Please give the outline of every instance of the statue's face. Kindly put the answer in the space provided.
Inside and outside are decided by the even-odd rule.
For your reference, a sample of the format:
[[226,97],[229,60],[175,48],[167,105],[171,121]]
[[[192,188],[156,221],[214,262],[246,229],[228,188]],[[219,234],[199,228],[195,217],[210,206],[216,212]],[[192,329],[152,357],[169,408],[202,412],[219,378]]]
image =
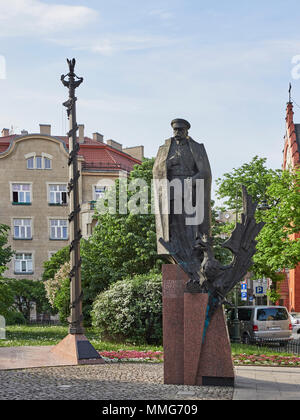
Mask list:
[[178,128],[176,128],[178,127],[174,128],[174,137],[178,140],[182,140],[187,138],[188,136],[188,132],[187,128],[182,127]]

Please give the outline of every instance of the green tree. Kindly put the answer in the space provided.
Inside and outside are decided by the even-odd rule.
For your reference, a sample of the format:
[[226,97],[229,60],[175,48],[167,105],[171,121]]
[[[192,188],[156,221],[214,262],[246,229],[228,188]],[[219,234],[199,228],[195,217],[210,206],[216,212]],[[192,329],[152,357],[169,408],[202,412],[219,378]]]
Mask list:
[[45,281],[50,279],[54,279],[56,273],[60,270],[61,266],[70,261],[70,255],[69,248],[68,246],[61,249],[53,255],[52,256],[49,260],[44,262],[43,267],[44,265],[44,270],[42,278],[44,282]]
[[[148,214],[134,214],[130,212],[126,214],[120,214],[119,207],[119,202],[117,202],[117,211],[114,215],[109,213],[96,215],[98,222],[92,237],[87,241],[82,241],[82,278],[84,294],[84,308],[86,320],[89,315],[95,296],[108,288],[111,284],[130,276],[149,273],[150,270],[160,271],[162,260],[157,256],[155,217],[151,212],[151,184],[154,159],[147,159],[140,166],[136,166],[129,176],[128,183],[132,181],[142,179],[146,181],[143,192],[148,196]],[[127,204],[134,195],[141,190],[137,187],[137,191],[129,191]],[[116,184],[117,198],[119,196],[120,183],[117,179]]]
[[10,292],[14,298],[14,305],[17,310],[22,313],[27,321],[31,320],[30,319],[30,314],[31,308],[32,310],[35,304],[38,313],[47,313],[51,312],[51,308],[47,299],[45,287],[43,282],[30,280],[26,279],[21,280],[17,279],[9,279],[5,281],[9,288]]
[[266,159],[255,157],[250,163],[244,164],[241,168],[235,169],[230,173],[226,173],[223,177],[217,180],[218,188],[217,193],[220,199],[225,199],[224,203],[225,209],[237,211],[239,214],[242,210],[242,204],[241,185],[245,185],[255,201],[260,202],[266,200],[270,208],[264,212],[257,210],[256,217],[257,221],[264,221],[266,224],[258,237],[257,251],[252,269],[255,278],[267,277],[274,281],[273,293],[276,287],[276,282],[281,281],[280,271],[286,268],[293,269],[300,261],[300,244],[299,239],[292,239],[291,235],[300,231],[300,217],[299,170],[293,172],[268,169],[266,165]]
[[241,166],[240,168],[234,169],[230,172],[226,173],[216,181],[218,187],[217,192],[217,197],[224,201],[223,210],[229,210],[241,212],[243,208],[242,195],[242,184],[246,187],[248,192],[255,201],[262,202],[266,197],[267,188],[274,182],[278,182],[280,180],[282,172],[280,169],[275,170],[266,168],[267,159],[255,156],[252,161]]
[[8,236],[10,228],[6,225],[0,224],[0,276],[2,275],[5,270],[6,272],[7,266],[7,265],[10,261],[13,255],[13,252],[10,246],[7,246],[8,240]]
[[11,310],[14,302],[14,296],[10,288],[5,280],[1,279],[0,280],[0,315],[5,317],[6,318]]

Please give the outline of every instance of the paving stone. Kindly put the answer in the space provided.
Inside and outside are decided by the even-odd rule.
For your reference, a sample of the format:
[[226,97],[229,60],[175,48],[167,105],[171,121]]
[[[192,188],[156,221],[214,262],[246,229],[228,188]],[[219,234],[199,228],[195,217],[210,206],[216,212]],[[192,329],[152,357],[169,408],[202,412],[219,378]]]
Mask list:
[[233,388],[211,387],[196,387],[163,385],[163,364],[155,364],[121,363],[96,366],[57,367],[20,370],[0,371],[0,400],[20,399],[25,400],[141,400],[233,400]]

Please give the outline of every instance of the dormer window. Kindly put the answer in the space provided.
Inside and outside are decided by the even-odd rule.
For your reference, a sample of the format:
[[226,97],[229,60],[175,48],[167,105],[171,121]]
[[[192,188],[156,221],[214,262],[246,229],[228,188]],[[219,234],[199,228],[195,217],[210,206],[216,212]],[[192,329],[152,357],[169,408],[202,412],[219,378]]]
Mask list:
[[51,170],[52,168],[52,156],[43,152],[40,156],[35,153],[31,153],[24,156],[27,161],[27,169],[32,170]]

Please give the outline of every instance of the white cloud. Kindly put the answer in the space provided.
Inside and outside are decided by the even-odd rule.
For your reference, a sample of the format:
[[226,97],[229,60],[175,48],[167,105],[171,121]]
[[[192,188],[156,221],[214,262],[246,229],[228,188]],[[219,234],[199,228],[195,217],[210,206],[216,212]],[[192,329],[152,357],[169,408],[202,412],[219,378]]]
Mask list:
[[42,35],[57,32],[65,31],[69,29],[69,25],[76,25],[77,28],[85,25],[93,20],[97,17],[97,12],[90,8],[82,6],[72,6],[61,4],[49,4],[39,0],[0,0],[0,36],[11,36]]
[[156,17],[163,21],[167,21],[172,19],[174,16],[172,13],[163,9],[156,9],[151,11],[150,11],[149,15],[153,17]]
[[84,39],[76,37],[67,39],[49,38],[48,40],[62,46],[68,47],[80,51],[87,51],[102,55],[112,55],[123,51],[138,51],[171,46],[176,40],[169,39],[168,37],[147,35],[134,35],[120,34],[118,35],[105,35],[102,37],[96,37]]

